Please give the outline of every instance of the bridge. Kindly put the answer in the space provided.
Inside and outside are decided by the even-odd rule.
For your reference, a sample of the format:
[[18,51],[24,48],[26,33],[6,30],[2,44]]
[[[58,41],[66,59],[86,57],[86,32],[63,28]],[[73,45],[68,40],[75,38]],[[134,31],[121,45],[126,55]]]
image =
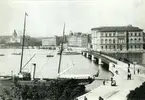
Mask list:
[[111,59],[108,58],[110,57],[106,57],[108,56],[100,52],[96,51],[82,51],[82,55],[95,62],[99,65],[107,69],[108,70],[112,71],[113,69],[113,67],[116,63],[117,65],[117,62]]

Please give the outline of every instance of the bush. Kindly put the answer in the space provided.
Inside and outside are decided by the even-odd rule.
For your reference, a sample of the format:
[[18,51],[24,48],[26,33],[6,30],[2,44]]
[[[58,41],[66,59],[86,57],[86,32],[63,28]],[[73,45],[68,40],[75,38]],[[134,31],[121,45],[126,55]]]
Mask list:
[[145,100],[145,82],[139,87],[138,87],[134,90],[130,91],[130,92],[127,96],[128,99],[126,100]]
[[22,98],[22,100],[74,100],[75,97],[76,99],[76,97],[85,93],[85,86],[81,85],[78,85],[78,80],[51,80],[47,82],[44,83],[40,82],[36,81],[38,82],[33,82],[29,83],[25,82],[20,83],[16,80],[13,87],[12,91],[11,92],[13,93],[8,93],[11,91],[5,91],[4,94],[11,99],[13,97],[14,100],[20,100],[18,99]]

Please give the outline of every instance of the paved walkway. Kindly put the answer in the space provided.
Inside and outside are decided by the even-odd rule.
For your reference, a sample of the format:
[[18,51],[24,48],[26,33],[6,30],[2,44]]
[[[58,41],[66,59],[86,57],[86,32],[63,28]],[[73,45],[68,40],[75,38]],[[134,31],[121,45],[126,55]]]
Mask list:
[[134,74],[134,65],[131,64],[130,67],[132,78],[131,80],[127,80],[127,76],[128,64],[125,63],[117,60],[113,58],[106,56],[107,57],[112,60],[117,61],[116,70],[118,70],[118,74],[115,74],[114,78],[116,81],[117,86],[111,86],[111,82],[110,81],[106,82],[106,84],[105,85],[101,85],[101,86],[85,94],[79,97],[78,96],[78,100],[84,100],[85,95],[87,98],[87,100],[98,100],[99,96],[103,97],[104,99],[105,100],[124,100],[128,99],[126,97],[130,90],[134,90],[135,88],[140,86],[145,80],[145,75],[143,73],[137,74],[137,69],[145,70],[145,68],[139,65],[137,65],[135,66],[136,70],[136,74]]

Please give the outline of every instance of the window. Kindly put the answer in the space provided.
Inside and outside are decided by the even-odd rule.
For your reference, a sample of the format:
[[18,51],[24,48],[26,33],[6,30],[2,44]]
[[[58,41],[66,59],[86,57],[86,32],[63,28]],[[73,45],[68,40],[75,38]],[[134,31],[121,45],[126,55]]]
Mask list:
[[100,47],[103,49],[103,46]]
[[134,34],[130,33],[130,37],[131,36]]
[[106,36],[107,38],[107,33],[105,34]]
[[133,41],[132,37],[130,40],[131,44]]
[[111,33],[109,33],[109,36],[111,36]]
[[115,32],[113,34],[115,37]]
[[111,50],[111,45],[109,47]]
[[141,33],[138,33],[139,36],[141,36]]
[[101,41],[102,45],[104,42],[104,40],[102,38]]
[[115,50],[115,45],[113,46],[114,48]]
[[110,38],[109,41],[110,44],[112,42]]
[[107,43],[107,39],[105,39],[105,43]]
[[132,45],[130,47],[132,50]]
[[113,43],[115,43],[115,39],[113,39]]
[[138,41],[139,42],[142,40],[139,38]]
[[138,33],[135,33],[135,37],[137,34]]
[[135,47],[136,49],[136,44]]
[[107,50],[107,46],[106,44],[106,48]]
[[137,39],[135,37],[134,41],[135,43]]

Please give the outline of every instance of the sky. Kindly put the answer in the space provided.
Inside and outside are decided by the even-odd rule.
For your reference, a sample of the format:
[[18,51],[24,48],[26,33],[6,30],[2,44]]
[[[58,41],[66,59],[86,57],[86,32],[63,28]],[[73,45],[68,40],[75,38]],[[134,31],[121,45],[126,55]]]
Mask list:
[[91,33],[91,28],[95,27],[104,26],[124,26],[131,25],[139,27],[145,30],[145,0],[0,0],[0,35],[12,35],[14,29],[17,29],[16,30],[18,34],[22,34],[23,30],[23,26],[24,14],[26,11],[28,14],[27,19],[26,30],[26,34],[35,37],[46,37],[58,35],[62,35],[63,28],[64,22],[66,26],[66,34],[69,34],[70,31],[75,32]]

